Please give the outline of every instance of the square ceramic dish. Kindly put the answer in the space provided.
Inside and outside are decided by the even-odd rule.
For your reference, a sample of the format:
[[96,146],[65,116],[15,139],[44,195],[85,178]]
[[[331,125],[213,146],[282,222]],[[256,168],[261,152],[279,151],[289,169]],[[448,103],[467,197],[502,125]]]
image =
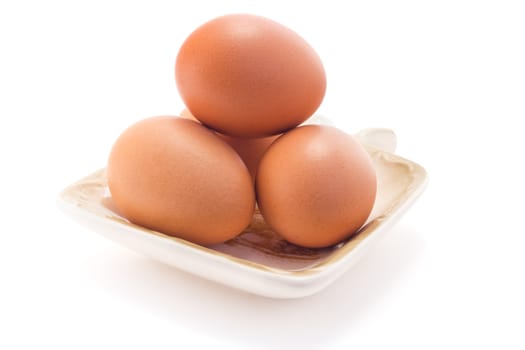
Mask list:
[[238,237],[222,244],[211,246],[202,246],[135,225],[119,215],[113,206],[108,188],[104,169],[99,170],[69,186],[58,196],[58,206],[69,216],[98,233],[139,253],[207,279],[249,292],[273,298],[293,298],[307,296],[323,289],[357,262],[370,245],[377,241],[407,210],[424,190],[427,180],[427,173],[420,165],[391,153],[395,147],[395,134],[387,129],[366,129],[354,136],[364,144],[372,159],[377,172],[378,188],[375,205],[368,221],[354,236],[336,246],[322,249],[308,249],[289,244],[272,231],[259,213],[255,213],[251,225]]

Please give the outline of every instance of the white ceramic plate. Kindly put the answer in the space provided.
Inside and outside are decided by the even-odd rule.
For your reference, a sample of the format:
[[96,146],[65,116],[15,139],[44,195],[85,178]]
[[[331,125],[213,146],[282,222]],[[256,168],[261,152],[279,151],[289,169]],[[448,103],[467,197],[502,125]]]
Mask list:
[[366,225],[354,236],[334,247],[322,249],[306,249],[288,243],[280,238],[267,226],[259,213],[255,213],[251,225],[237,238],[222,244],[205,247],[132,224],[114,210],[107,184],[104,169],[97,171],[69,186],[58,196],[58,206],[69,216],[98,233],[133,250],[177,268],[226,285],[260,295],[277,298],[293,298],[307,296],[323,289],[352,266],[363,254],[370,245],[387,232],[424,190],[427,180],[426,171],[417,164],[393,154],[396,142],[395,134],[389,129],[366,129],[354,136],[365,145],[373,160],[378,179],[378,189],[375,206]]

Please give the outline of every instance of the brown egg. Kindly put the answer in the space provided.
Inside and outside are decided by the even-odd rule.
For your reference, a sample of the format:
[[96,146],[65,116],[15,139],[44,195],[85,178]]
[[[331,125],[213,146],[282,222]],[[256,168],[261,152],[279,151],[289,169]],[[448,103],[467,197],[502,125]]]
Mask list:
[[279,135],[260,138],[250,138],[250,139],[234,137],[218,133],[216,134],[220,137],[234,149],[244,162],[250,173],[254,182],[255,180],[260,161],[266,151],[273,141],[279,137]]
[[306,247],[314,248],[334,245],[350,236],[365,223],[373,207],[376,193],[376,178],[374,168],[367,152],[349,135],[333,127],[315,125],[299,126],[283,135],[271,145],[261,160],[256,180],[257,201],[262,214],[266,221],[289,242]]
[[189,120],[173,117],[154,117],[137,122],[123,132],[114,145],[110,154],[107,171],[108,183],[113,202],[121,214],[132,222],[139,225],[200,244],[211,244],[223,242],[236,236],[250,223],[255,205],[255,197],[251,178],[245,165],[235,151],[211,131],[200,124]]
[[199,27],[185,40],[177,56],[175,68],[175,76],[178,89],[183,100],[193,115],[204,124],[224,134],[240,137],[261,137],[279,134],[298,125],[314,113],[323,100],[326,87],[326,77],[323,65],[319,57],[312,47],[294,31],[272,20],[259,16],[244,14],[235,14],[216,18]]
[[[229,144],[239,155],[247,167],[254,182],[260,160],[264,154],[266,150],[279,135],[260,138],[242,138],[225,135],[217,132],[216,134]],[[182,118],[198,121],[197,120],[188,109],[184,109],[180,114],[181,119]]]

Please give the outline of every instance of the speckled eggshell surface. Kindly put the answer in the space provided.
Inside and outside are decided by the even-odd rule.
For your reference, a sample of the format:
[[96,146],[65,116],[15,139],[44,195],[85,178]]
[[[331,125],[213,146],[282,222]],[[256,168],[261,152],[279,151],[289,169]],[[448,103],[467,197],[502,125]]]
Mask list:
[[257,201],[262,214],[268,223],[289,242],[306,247],[314,248],[334,245],[349,237],[364,224],[370,213],[374,204],[377,188],[375,171],[369,156],[362,146],[349,135],[333,127],[314,125],[308,125],[295,128],[277,139],[269,148],[260,162],[256,180]]
[[279,134],[298,125],[314,113],[323,100],[326,88],[326,77],[324,68],[319,56],[305,40],[292,30],[272,20],[258,16],[246,14],[235,14],[219,17],[208,21],[191,33],[180,48],[175,65],[175,76],[178,89],[181,97],[192,114],[204,124],[224,134],[240,137],[262,137]]
[[133,223],[199,244],[213,244],[223,242],[236,236],[250,223],[255,205],[255,196],[251,176],[238,154],[212,131],[194,121],[175,117],[153,117],[137,122],[122,133],[115,143],[111,151],[107,169],[108,185],[112,196],[112,200],[119,212]]

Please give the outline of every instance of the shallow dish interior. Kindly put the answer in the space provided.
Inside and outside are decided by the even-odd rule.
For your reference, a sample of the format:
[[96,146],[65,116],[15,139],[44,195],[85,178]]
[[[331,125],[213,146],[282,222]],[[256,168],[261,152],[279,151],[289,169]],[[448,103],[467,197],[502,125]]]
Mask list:
[[386,221],[408,201],[413,197],[414,192],[421,188],[426,179],[426,172],[422,167],[415,163],[392,154],[371,148],[367,148],[376,169],[378,181],[378,189],[375,205],[368,221],[358,232],[348,239],[333,247],[318,249],[303,248],[286,242],[267,225],[259,212],[255,211],[251,225],[236,238],[221,244],[204,247],[132,224],[118,213],[112,202],[108,188],[104,168],[78,181],[67,188],[60,195],[61,199],[95,216],[151,234],[192,248],[209,254],[220,255],[249,268],[260,268],[277,273],[304,272],[317,270],[336,262],[349,253]]

